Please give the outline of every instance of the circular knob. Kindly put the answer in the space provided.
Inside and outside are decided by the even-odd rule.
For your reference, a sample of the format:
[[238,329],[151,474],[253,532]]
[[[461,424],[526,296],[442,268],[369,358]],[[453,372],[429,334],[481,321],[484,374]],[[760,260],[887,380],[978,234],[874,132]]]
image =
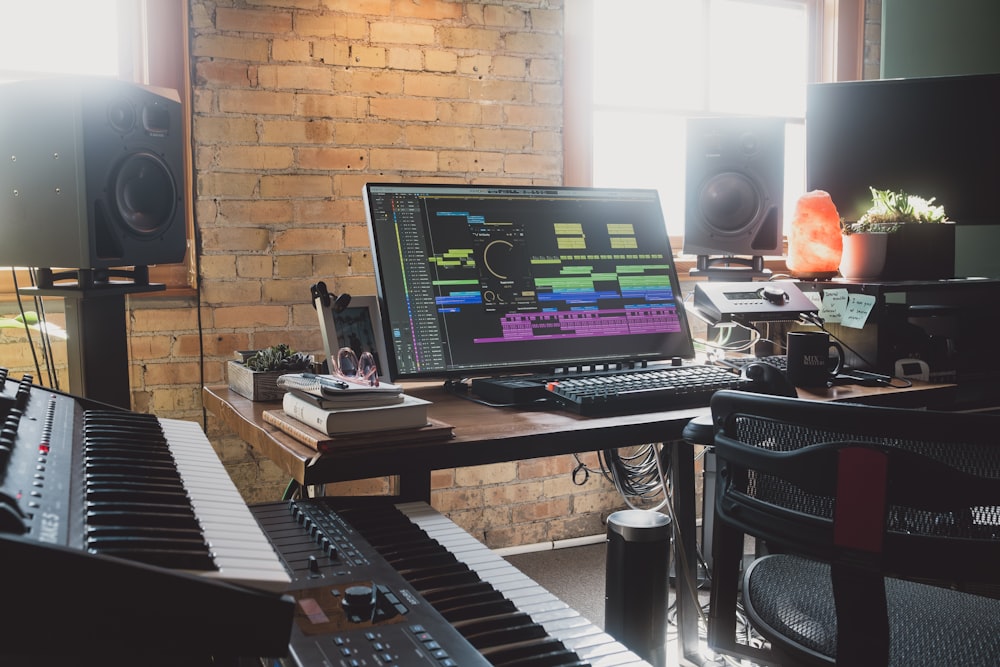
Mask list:
[[371,620],[374,609],[374,591],[372,587],[364,585],[355,585],[347,588],[344,592],[344,599],[342,603],[349,618],[355,622],[362,620]]

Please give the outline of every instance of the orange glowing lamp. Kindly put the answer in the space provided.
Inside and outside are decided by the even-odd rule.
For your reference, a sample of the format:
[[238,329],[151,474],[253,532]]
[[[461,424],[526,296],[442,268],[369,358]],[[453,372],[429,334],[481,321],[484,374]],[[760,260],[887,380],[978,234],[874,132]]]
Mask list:
[[793,277],[821,279],[837,276],[843,244],[840,226],[840,216],[829,194],[821,190],[813,190],[801,196],[796,205],[795,212],[788,234],[788,252],[786,263],[789,272]]

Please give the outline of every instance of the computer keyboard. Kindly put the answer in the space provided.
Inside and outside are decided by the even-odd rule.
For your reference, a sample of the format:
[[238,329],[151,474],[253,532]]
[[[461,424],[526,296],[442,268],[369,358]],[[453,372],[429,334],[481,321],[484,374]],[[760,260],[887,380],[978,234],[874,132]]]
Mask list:
[[577,376],[551,381],[546,386],[548,393],[564,408],[585,416],[601,416],[667,410],[677,408],[708,405],[711,397],[717,390],[746,388],[751,382],[723,367],[708,365],[673,366],[601,373],[584,376]]

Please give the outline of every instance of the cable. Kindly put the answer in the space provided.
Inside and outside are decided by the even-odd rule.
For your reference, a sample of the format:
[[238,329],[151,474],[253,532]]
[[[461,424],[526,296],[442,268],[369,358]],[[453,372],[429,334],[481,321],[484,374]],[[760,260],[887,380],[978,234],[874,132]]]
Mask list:
[[11,270],[15,294],[17,295],[17,302],[22,321],[28,341],[29,348],[31,352],[39,383],[41,376],[41,369],[28,323],[21,298],[16,272],[16,269],[12,267]]

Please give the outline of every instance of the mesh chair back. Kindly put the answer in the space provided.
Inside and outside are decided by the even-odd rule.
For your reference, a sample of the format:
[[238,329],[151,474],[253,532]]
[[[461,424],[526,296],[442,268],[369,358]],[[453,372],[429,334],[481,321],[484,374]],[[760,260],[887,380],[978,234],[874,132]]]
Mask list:
[[[997,440],[998,417],[816,402],[722,391],[712,401],[716,449],[722,482],[717,485],[715,553],[713,559],[716,569],[734,564],[733,556],[718,552],[735,549],[739,541],[725,532],[735,530],[761,538],[772,548],[794,552],[831,564],[836,572],[861,573],[854,602],[867,609],[880,603],[882,575],[912,578],[991,595],[1000,579],[996,565],[1000,556],[1000,445]],[[886,502],[874,530],[853,525],[864,517],[881,498]],[[837,627],[817,630],[817,653],[830,652],[829,637],[837,638]],[[733,623],[725,619],[709,640],[726,646]],[[878,626],[878,608],[862,613],[859,633]],[[734,581],[727,574],[712,573],[725,586]],[[864,592],[876,575],[880,591]],[[877,468],[884,465],[885,471],[881,480]]]

